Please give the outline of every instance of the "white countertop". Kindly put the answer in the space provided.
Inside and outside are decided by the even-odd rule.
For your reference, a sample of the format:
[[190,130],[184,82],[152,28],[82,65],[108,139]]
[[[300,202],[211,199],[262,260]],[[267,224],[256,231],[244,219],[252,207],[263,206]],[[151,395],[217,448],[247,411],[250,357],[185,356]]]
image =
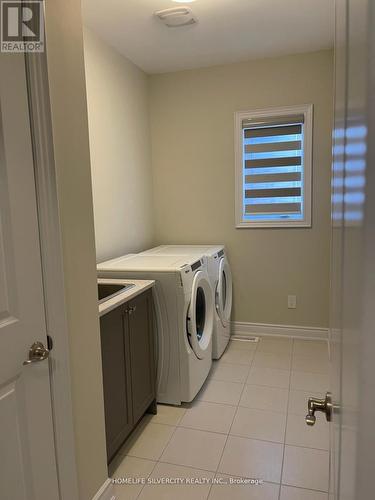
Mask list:
[[98,280],[98,284],[122,284],[124,285],[128,284],[132,284],[136,285],[129,289],[122,292],[99,304],[99,316],[102,316],[107,313],[114,309],[120,305],[127,302],[147,290],[153,287],[156,282],[151,280],[128,279],[124,279],[100,278]]

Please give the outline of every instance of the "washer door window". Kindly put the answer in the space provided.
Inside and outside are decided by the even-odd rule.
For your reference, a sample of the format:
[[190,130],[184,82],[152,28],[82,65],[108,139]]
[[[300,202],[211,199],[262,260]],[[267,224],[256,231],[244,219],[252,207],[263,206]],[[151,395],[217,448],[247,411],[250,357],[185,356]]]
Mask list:
[[224,327],[230,320],[232,305],[232,277],[229,265],[226,259],[222,258],[219,265],[219,278],[216,291],[216,308],[219,316]]
[[[207,274],[202,271],[198,271],[195,275],[193,281],[191,299],[187,317],[187,326],[189,342],[195,354],[199,359],[203,359],[206,355],[211,341],[213,326],[213,302],[212,291]],[[211,356],[211,352],[207,354]]]

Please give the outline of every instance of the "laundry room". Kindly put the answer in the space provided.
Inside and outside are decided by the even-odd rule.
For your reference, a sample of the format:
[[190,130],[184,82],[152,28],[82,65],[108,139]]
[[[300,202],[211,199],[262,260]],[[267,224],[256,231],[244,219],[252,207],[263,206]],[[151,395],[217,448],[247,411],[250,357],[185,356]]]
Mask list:
[[324,398],[328,387],[328,340],[330,277],[332,136],[334,96],[333,9],[331,1],[296,1],[132,0],[126,2],[83,0],[83,40],[99,302],[101,362],[103,382],[106,460],[113,495],[119,500],[184,498],[216,500],[229,497],[271,500],[327,500],[329,487],[329,425],[320,415],[316,422],[308,407],[309,397]]
[[375,2],[359,0],[0,0],[0,500],[366,500],[373,497],[375,422],[375,229]]

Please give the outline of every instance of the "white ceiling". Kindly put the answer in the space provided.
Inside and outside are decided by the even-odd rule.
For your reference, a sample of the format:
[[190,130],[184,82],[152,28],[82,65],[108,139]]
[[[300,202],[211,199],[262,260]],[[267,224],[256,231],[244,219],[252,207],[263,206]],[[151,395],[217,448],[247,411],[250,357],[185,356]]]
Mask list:
[[[158,73],[244,61],[252,59],[312,51],[331,47],[333,43],[333,0],[197,0],[191,3],[177,3],[171,0],[83,0],[84,23],[99,34],[107,42],[148,73]],[[181,28],[168,28],[153,16],[154,11],[188,4],[199,19],[198,24]]]

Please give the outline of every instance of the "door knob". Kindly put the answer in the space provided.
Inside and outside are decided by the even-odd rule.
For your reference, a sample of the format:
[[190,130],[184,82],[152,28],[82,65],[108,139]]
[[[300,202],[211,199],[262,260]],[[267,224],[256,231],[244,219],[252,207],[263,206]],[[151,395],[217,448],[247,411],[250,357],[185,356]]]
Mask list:
[[39,341],[33,343],[29,350],[29,356],[28,360],[24,361],[22,365],[27,365],[33,363],[45,360],[49,357],[49,351],[48,349],[44,347],[43,343]]
[[318,411],[324,412],[326,416],[326,420],[330,422],[332,417],[333,404],[332,403],[332,396],[330,392],[327,392],[325,399],[309,398],[308,403],[308,412],[305,419],[307,425],[312,426],[315,424],[316,420],[315,412]]

